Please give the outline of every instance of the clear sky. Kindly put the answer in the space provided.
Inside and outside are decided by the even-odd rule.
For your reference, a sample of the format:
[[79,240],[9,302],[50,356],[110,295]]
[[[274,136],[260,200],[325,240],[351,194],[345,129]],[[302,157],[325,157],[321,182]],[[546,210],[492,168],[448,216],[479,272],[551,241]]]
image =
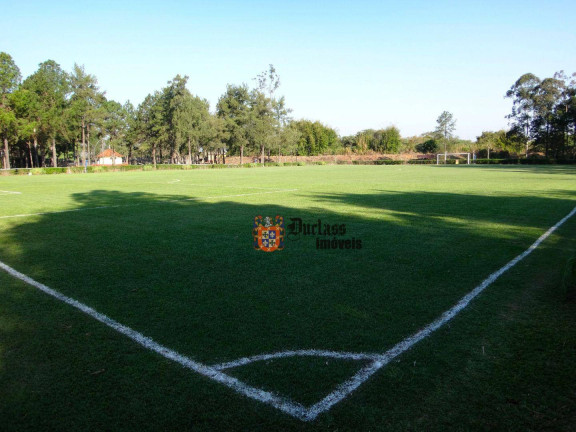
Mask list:
[[334,128],[342,135],[354,134],[361,129],[397,126],[404,137],[434,130],[436,119],[444,109],[452,112],[457,120],[456,135],[472,140],[483,131],[506,128],[511,102],[502,96],[523,73],[531,72],[542,78],[551,76],[557,71],[576,72],[576,1],[492,1],[399,0],[391,1],[313,1],[175,1],[107,1],[28,1],[0,0],[0,50],[11,54],[25,77],[34,72],[41,61],[53,59],[69,72],[75,62],[85,66],[86,72],[95,75],[109,99],[139,104],[147,94],[160,89],[177,74],[190,76],[188,88],[195,94],[209,100],[212,110],[228,84],[254,84],[253,78],[273,63],[281,79],[280,95],[284,95],[294,117],[320,121]]

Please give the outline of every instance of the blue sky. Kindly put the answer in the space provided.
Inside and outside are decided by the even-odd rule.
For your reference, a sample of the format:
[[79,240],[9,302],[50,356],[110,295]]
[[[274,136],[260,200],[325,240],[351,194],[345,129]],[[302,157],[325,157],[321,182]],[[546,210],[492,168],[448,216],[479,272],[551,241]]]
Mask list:
[[87,72],[95,75],[108,98],[139,104],[147,94],[159,89],[177,74],[190,76],[188,89],[209,101],[212,109],[228,84],[254,83],[253,78],[273,63],[281,79],[280,95],[284,95],[294,117],[321,121],[346,136],[363,129],[397,126],[405,137],[435,129],[435,119],[446,109],[457,118],[456,133],[462,138],[473,139],[483,131],[506,128],[511,102],[503,97],[507,89],[524,73],[531,72],[542,78],[564,69],[569,74],[576,72],[576,1],[368,1],[175,1],[11,1],[0,0],[2,15],[0,50],[10,53],[25,77],[34,72],[40,62],[53,58],[68,72],[75,62],[84,65]]

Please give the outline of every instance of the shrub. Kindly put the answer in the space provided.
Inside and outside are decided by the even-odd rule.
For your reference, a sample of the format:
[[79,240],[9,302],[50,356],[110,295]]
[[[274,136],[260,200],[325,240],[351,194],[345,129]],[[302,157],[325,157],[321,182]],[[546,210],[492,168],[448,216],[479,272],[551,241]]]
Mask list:
[[414,159],[412,160],[408,160],[407,162],[408,164],[417,165],[427,165],[436,164],[436,160],[428,159]]
[[67,172],[67,169],[63,167],[47,167],[42,170],[44,170],[44,174],[63,174]]
[[477,159],[476,158],[475,163],[480,165],[487,164],[505,164],[507,160],[505,159],[492,159],[494,158],[489,159],[481,158],[482,159]]
[[416,151],[420,153],[437,153],[438,151],[438,146],[437,142],[433,139],[430,139],[422,143],[415,146]]
[[404,162],[402,160],[398,160],[380,159],[382,160],[377,160],[373,162],[376,165],[402,165]]

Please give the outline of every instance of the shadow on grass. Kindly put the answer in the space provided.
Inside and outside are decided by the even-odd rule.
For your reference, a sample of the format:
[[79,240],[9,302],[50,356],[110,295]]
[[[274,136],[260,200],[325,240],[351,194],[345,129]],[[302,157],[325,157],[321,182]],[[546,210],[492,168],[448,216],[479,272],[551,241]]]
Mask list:
[[[474,165],[471,167],[484,169],[510,172],[547,174],[576,175],[576,165],[498,165]],[[466,167],[449,165],[444,168],[464,168]]]
[[[325,194],[312,196],[321,209],[298,208],[283,204],[284,198],[263,195],[260,204],[194,199],[182,195],[137,193],[99,190],[72,195],[79,211],[47,214],[11,221],[0,235],[0,261],[182,353],[209,364],[244,356],[290,349],[316,348],[348,351],[381,352],[434,319],[489,274],[526,249],[544,231],[573,209],[575,193],[567,190],[562,198],[519,196],[475,196],[445,193],[399,193],[383,191],[371,194]],[[5,314],[0,349],[0,383],[10,382],[12,416],[23,415],[16,405],[25,400],[30,385],[44,395],[53,387],[58,398],[66,398],[70,383],[62,369],[69,367],[81,382],[79,394],[89,393],[92,379],[108,370],[107,357],[114,358],[109,380],[97,390],[101,404],[115,379],[127,388],[127,394],[137,394],[139,382],[168,365],[159,359],[151,367],[138,347],[54,301],[13,280],[0,290]],[[292,217],[314,224],[319,218],[325,223],[347,225],[343,239],[361,239],[362,249],[317,250],[315,236],[300,236],[298,241],[287,241],[284,251],[267,254],[253,249],[251,231],[255,215]],[[152,410],[165,419],[171,402],[159,401],[173,390],[165,385],[137,404],[161,404]],[[206,407],[228,393],[206,394],[200,389]],[[172,387],[182,389],[181,373],[167,379]],[[190,404],[177,397],[183,417]],[[110,399],[119,404],[124,394],[121,390]],[[48,408],[56,404],[61,415],[64,407],[51,398]],[[41,365],[32,374],[23,364]],[[115,423],[129,408],[116,410]],[[137,356],[136,366],[122,362]],[[23,372],[21,378],[14,380],[14,370]],[[89,346],[84,352],[75,352],[75,347]],[[89,407],[83,404],[78,410],[88,413]],[[35,341],[30,348],[21,349],[30,340]],[[54,380],[59,377],[66,385],[59,386]],[[103,422],[102,429],[115,424]],[[146,416],[138,414],[137,424]],[[58,424],[55,417],[48,424]]]
[[[194,199],[183,196],[97,190],[73,195],[79,211],[48,214],[16,221],[2,233],[1,260],[32,277],[128,325],[142,330],[203,361],[225,361],[239,356],[286,349],[321,348],[339,350],[379,352],[429,322],[492,272],[528,247],[542,233],[572,209],[576,193],[565,191],[564,199],[522,196],[477,196],[430,192],[314,195],[312,201],[321,205],[309,210],[281,205],[283,198],[263,195],[261,204]],[[252,226],[255,215],[272,216],[283,215],[288,225],[295,216],[311,224],[345,224],[346,235],[328,236],[298,235],[297,241],[285,240],[285,250],[268,254],[253,249]],[[317,239],[361,241],[362,249],[318,249]]]

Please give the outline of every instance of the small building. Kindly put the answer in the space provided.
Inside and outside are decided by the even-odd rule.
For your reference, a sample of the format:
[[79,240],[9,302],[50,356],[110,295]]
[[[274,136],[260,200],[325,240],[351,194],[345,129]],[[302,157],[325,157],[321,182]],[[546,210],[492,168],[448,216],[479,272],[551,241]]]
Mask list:
[[96,156],[97,160],[97,165],[121,165],[123,162],[123,156],[111,149],[107,149],[102,152]]

